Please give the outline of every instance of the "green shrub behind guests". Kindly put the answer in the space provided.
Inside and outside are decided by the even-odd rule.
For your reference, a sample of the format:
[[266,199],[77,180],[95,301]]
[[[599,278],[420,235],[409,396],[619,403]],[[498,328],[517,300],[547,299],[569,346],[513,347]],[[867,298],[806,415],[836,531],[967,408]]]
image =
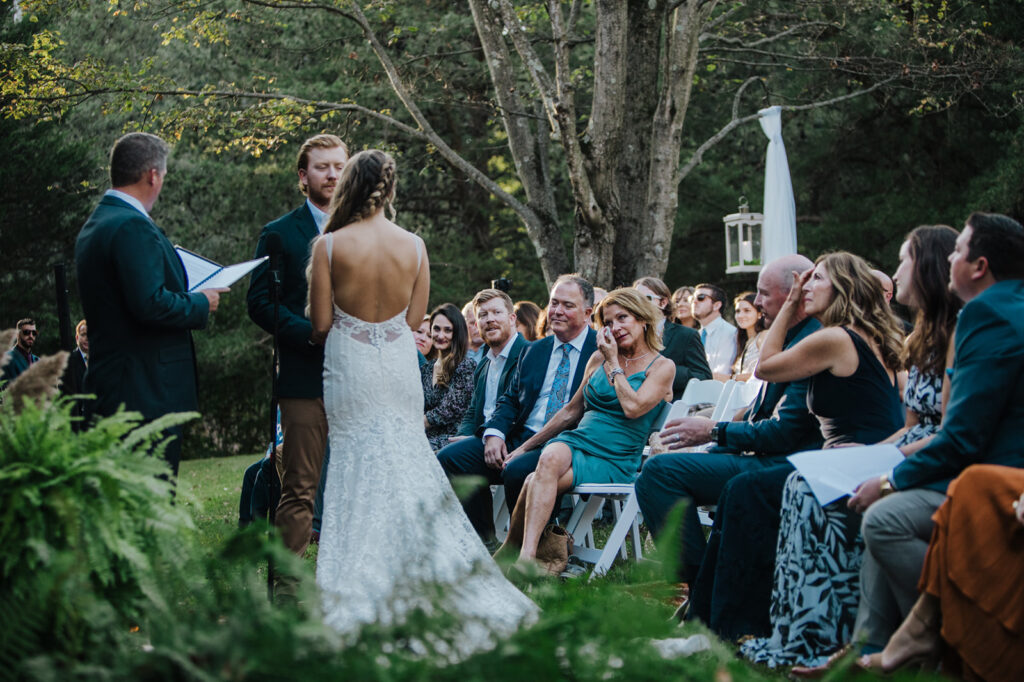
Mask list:
[[10,409],[0,409],[0,489],[4,490],[0,517],[0,613],[5,621],[0,629],[0,675],[17,675],[18,663],[57,648],[73,660],[92,650],[106,650],[140,618],[147,607],[162,600],[160,575],[177,561],[188,541],[183,533],[193,525],[183,507],[173,505],[170,484],[159,476],[170,472],[161,458],[145,455],[160,429],[190,419],[192,415],[173,415],[136,430],[137,418],[123,413],[99,422],[96,427],[83,433],[72,433],[69,403],[40,407],[27,399],[17,415]]

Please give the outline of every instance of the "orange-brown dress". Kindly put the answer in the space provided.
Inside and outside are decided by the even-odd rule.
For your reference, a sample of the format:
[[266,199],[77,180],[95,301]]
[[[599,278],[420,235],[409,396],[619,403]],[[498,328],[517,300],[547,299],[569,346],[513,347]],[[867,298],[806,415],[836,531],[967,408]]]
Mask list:
[[942,612],[942,637],[955,654],[951,668],[959,664],[961,677],[992,682],[1024,680],[1024,528],[1015,517],[1013,504],[1024,490],[1024,469],[990,465],[976,465],[970,467],[949,486],[947,500],[934,514],[935,526],[918,589],[939,598]]

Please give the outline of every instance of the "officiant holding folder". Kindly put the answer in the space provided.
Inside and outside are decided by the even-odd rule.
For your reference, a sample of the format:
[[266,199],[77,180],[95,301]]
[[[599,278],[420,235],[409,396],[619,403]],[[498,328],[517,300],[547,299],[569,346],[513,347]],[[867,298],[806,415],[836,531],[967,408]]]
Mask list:
[[[162,189],[167,170],[168,145],[159,137],[146,133],[130,133],[117,140],[110,153],[110,188],[78,234],[75,250],[77,274],[83,310],[89,322],[90,359],[84,382],[85,392],[97,395],[92,411],[101,416],[112,415],[120,405],[150,421],[168,413],[196,410],[198,406],[195,354],[190,329],[203,329],[226,287],[189,293],[181,260],[163,231],[148,216]],[[177,477],[181,449],[180,426],[167,431],[174,436],[163,455]]]

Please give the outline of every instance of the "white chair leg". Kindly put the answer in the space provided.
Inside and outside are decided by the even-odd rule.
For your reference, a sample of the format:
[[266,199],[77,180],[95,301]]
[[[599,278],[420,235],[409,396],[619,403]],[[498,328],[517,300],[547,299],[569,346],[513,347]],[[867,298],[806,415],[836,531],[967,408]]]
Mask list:
[[607,540],[605,546],[595,564],[590,579],[604,575],[611,566],[617,553],[624,545],[625,538],[632,526],[632,521],[635,517],[639,509],[635,493],[631,493],[625,501],[621,513],[624,518],[630,522],[617,522]]

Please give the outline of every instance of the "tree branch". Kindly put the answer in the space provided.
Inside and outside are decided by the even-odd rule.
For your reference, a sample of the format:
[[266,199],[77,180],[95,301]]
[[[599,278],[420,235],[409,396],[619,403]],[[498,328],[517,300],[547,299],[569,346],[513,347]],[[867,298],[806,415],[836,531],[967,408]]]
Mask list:
[[[735,128],[746,123],[759,119],[761,115],[757,113],[737,118],[737,103],[734,99],[732,119],[716,133],[705,141],[694,153],[686,164],[680,168],[676,178],[676,185],[680,184],[691,171],[702,162],[704,153],[720,142]],[[825,100],[801,105],[781,105],[782,111],[801,111],[826,107],[869,94],[894,81],[898,78],[894,76],[878,82],[871,86],[857,91]],[[748,79],[741,87],[742,90],[752,79]]]
[[738,45],[746,48],[750,48],[776,41],[793,34],[803,29],[813,27],[826,27],[839,28],[835,24],[823,21],[811,21],[792,26],[778,33],[747,43],[741,38],[715,35],[706,33],[702,33],[701,40],[708,39],[717,42]]

